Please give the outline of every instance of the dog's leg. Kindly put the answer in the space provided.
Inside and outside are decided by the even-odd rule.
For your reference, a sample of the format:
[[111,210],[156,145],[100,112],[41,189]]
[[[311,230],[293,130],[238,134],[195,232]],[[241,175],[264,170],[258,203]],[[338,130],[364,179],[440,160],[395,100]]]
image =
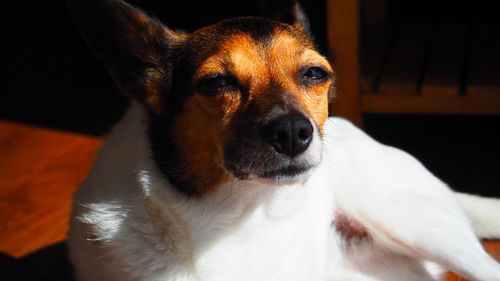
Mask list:
[[[500,266],[484,250],[472,232],[464,227],[464,221],[455,220],[447,214],[440,214],[440,209],[436,209],[426,214],[419,215],[417,214],[399,219],[388,213],[379,212],[376,216],[372,214],[363,221],[373,236],[376,243],[391,250],[434,261],[470,280],[483,281],[489,281],[500,280]],[[433,223],[434,219],[443,219],[441,223]],[[434,218],[429,219],[430,215]]]
[[[374,242],[383,249],[417,258],[433,261],[471,280],[482,281],[500,281],[500,265],[485,252],[465,214],[452,191],[414,158],[400,150],[379,144],[358,129],[342,120],[335,119],[326,128],[327,157],[332,159],[334,170],[338,175],[345,174],[344,181],[335,185],[336,200],[339,208],[366,227]],[[492,209],[500,210],[494,202],[488,214],[496,212]],[[473,197],[465,200],[459,199],[462,203],[471,204]]]
[[[436,262],[470,280],[483,281],[500,281],[500,265],[485,252],[475,234],[467,218],[451,192],[440,182],[430,177],[425,181],[431,188],[420,188],[416,186],[410,189],[402,189],[396,190],[380,186],[376,188],[377,193],[366,192],[363,200],[360,200],[356,206],[345,206],[353,208],[347,212],[364,225],[376,243],[382,247],[392,251]],[[408,182],[400,184],[413,185],[420,180],[417,179],[413,182]],[[487,214],[493,213],[493,209],[500,210],[495,206],[490,206],[492,209]],[[471,197],[464,201],[471,204]],[[472,205],[476,206],[475,201]],[[370,191],[374,190],[364,189]]]
[[336,272],[336,273],[335,277],[327,279],[329,280],[327,281],[380,281],[375,278],[370,277],[365,275],[361,273],[353,272]]
[[[352,210],[344,209],[367,228],[368,232],[381,247],[395,252],[433,261],[458,274],[470,280],[483,281],[500,281],[500,265],[485,252],[475,234],[467,218],[451,192],[439,181],[430,177],[424,183],[430,184],[429,188],[415,186],[410,189],[384,189],[388,186],[380,186],[372,190],[366,189],[363,200],[358,201],[357,206],[344,206]],[[418,179],[413,182],[401,182],[401,184],[414,185]],[[374,194],[369,191],[377,191]]]
[[468,217],[471,219],[476,234],[479,238],[486,239],[500,239],[500,199],[492,198],[487,198],[474,195],[456,192],[455,195],[456,198]]

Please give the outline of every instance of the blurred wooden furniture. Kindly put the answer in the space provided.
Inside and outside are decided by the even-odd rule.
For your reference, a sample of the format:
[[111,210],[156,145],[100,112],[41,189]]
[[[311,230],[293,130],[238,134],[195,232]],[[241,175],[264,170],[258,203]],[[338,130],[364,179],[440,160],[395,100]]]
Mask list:
[[23,256],[41,248],[65,239],[73,193],[87,174],[94,160],[94,152],[100,145],[101,141],[96,138],[7,122],[0,120],[0,252],[16,257]]
[[365,10],[383,9],[375,4],[384,5],[385,0],[327,0],[327,30],[329,50],[337,76],[337,96],[333,101],[331,113],[345,117],[360,125],[362,113],[476,114],[500,114],[500,57],[498,53],[500,46],[500,25],[488,24],[454,24],[394,23],[388,24],[382,21],[364,21],[360,7],[363,4]]

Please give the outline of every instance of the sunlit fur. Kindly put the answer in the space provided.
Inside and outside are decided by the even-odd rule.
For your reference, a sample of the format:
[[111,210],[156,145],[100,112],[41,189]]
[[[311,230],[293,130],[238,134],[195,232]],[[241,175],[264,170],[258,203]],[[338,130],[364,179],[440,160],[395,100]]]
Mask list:
[[[328,97],[334,89],[332,67],[315,49],[308,35],[308,25],[303,13],[296,8],[295,22],[285,23],[259,18],[230,19],[191,33],[177,33],[120,0],[69,0],[69,6],[90,47],[110,71],[120,90],[134,99],[128,112],[109,134],[91,172],[75,196],[68,242],[70,254],[78,281],[342,281],[421,281],[440,280],[445,270],[452,270],[471,280],[482,281],[500,281],[500,267],[481,247],[477,237],[500,238],[500,201],[454,193],[414,158],[402,151],[378,143],[346,120],[328,117]],[[264,140],[259,131],[276,118],[291,115],[299,116],[313,127],[311,143],[297,155],[285,155]],[[231,76],[231,86],[207,90],[203,85],[207,78],[222,75]],[[303,69],[319,66],[326,73],[312,83],[303,83]]]
[[[76,195],[69,238],[70,252],[78,281],[172,281],[176,280],[195,281],[270,280],[304,281],[421,281],[440,280],[445,269],[454,271],[472,280],[500,281],[500,267],[482,249],[461,207],[465,209],[477,225],[476,232],[491,237],[500,237],[499,213],[500,201],[453,194],[446,185],[431,174],[415,159],[402,151],[376,142],[346,120],[332,117],[325,122],[323,162],[304,182],[277,186],[248,181],[225,185],[201,198],[189,198],[178,192],[166,179],[149,157],[148,140],[144,138],[146,113],[141,105],[134,104],[126,116],[109,135],[92,171]],[[351,229],[345,227],[350,224],[356,225]],[[460,206],[454,196],[460,197]]]

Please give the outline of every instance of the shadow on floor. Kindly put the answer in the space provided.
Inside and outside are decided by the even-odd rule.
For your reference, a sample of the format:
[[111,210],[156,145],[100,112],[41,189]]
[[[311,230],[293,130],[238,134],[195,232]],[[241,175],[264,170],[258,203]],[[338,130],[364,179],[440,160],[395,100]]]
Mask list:
[[60,242],[37,251],[19,259],[16,259],[4,253],[0,253],[0,280],[39,281],[73,281],[73,271],[67,253],[67,247],[64,242]]

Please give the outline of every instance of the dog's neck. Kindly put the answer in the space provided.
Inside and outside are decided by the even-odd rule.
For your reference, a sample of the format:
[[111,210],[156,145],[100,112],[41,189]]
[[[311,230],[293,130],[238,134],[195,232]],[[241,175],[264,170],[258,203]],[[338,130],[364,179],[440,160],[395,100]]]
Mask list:
[[208,245],[209,241],[243,227],[257,217],[268,220],[285,220],[293,217],[307,198],[307,191],[302,183],[290,185],[267,185],[253,181],[237,181],[222,186],[214,193],[201,197],[187,197],[169,185],[171,184],[153,167],[148,169],[144,169],[138,176],[145,194],[150,194],[151,202],[156,208],[165,210],[165,203],[169,202],[168,208],[181,217],[193,241],[199,244]]
[[[165,217],[177,216],[173,225],[183,229],[196,244],[209,245],[210,241],[243,227],[257,217],[261,220],[281,220],[292,219],[307,199],[308,190],[304,186],[304,181],[287,185],[277,185],[267,184],[253,180],[236,181],[227,183],[220,187],[214,192],[201,197],[189,197],[175,189],[149,156],[151,152],[146,138],[142,137],[136,145],[138,146],[136,156],[141,159],[136,160],[134,169],[137,173],[137,186],[140,190],[133,193],[145,195],[145,203],[157,211],[167,213]],[[145,136],[145,110],[139,104],[133,104],[129,112],[122,122],[127,123],[122,128],[129,131],[135,128],[140,131],[135,133],[139,136]],[[117,126],[118,131],[121,126]]]

